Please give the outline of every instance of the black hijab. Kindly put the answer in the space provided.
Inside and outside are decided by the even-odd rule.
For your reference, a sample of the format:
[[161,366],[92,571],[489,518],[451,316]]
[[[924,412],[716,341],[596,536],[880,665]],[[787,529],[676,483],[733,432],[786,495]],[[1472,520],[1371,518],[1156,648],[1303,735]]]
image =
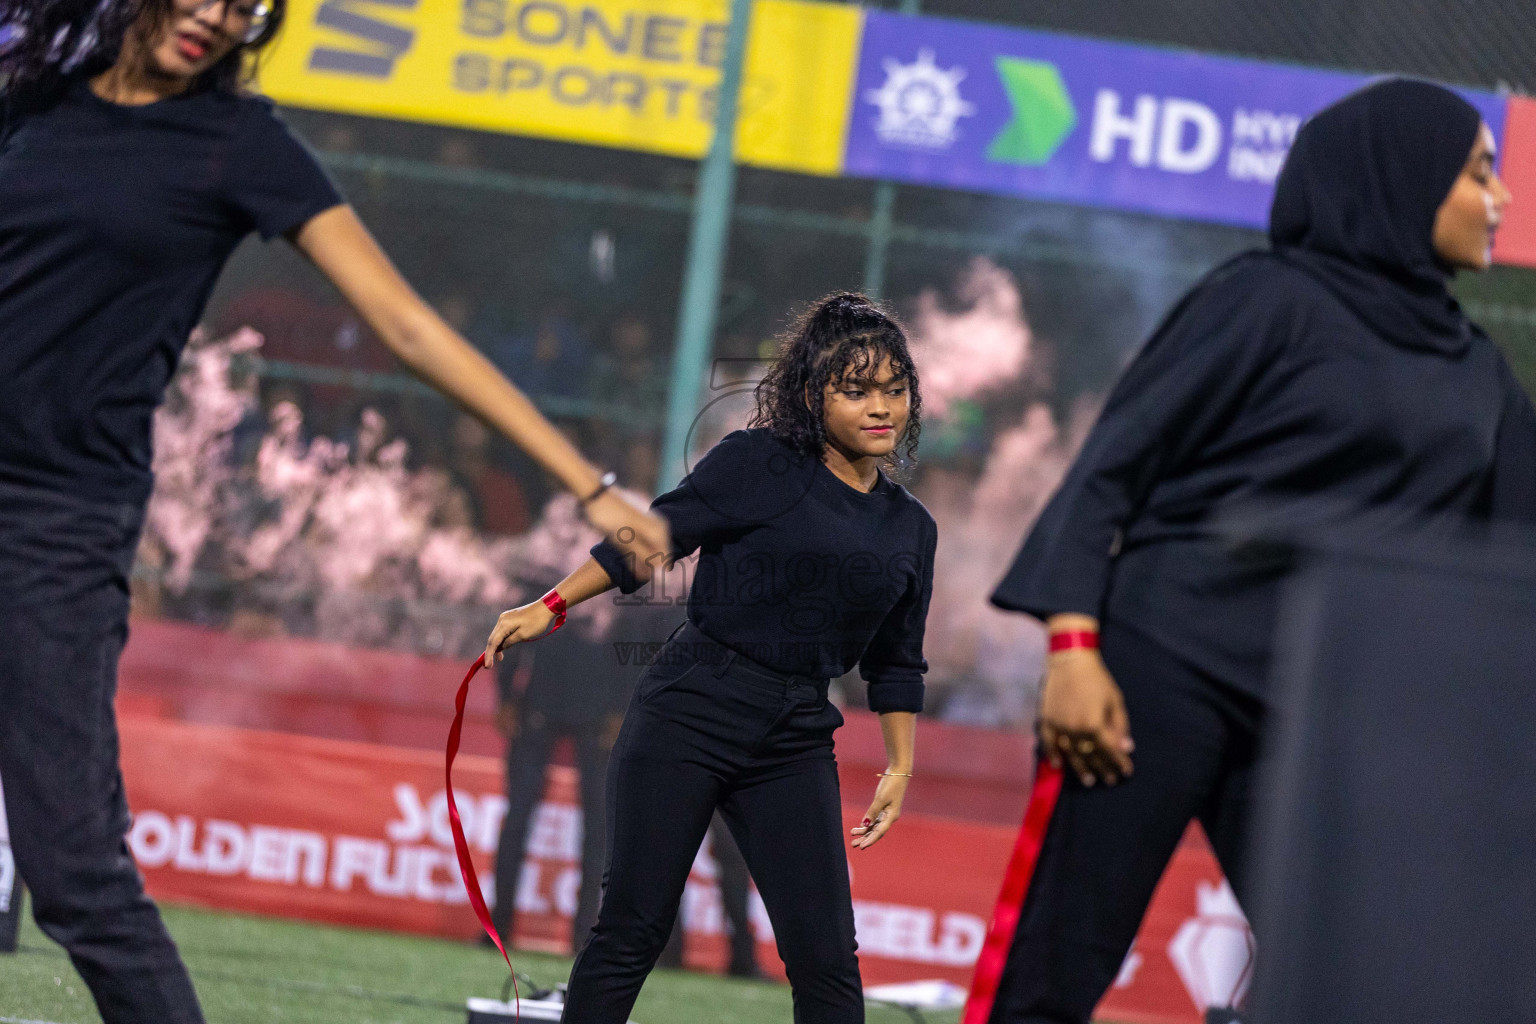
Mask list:
[[1352,94],[1315,115],[1300,130],[1279,177],[1270,220],[1270,241],[1282,257],[1317,277],[1378,334],[1394,343],[1458,354],[1467,347],[1473,329],[1446,287],[1450,271],[1433,250],[1432,235],[1436,213],[1468,160],[1482,120],[1478,110],[1450,90],[1422,81],[1390,78]]

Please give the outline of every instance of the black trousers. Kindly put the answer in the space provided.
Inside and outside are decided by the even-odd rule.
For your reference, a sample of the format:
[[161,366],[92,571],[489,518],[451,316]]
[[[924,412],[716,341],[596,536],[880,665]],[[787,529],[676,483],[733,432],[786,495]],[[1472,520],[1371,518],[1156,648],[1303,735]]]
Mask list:
[[738,976],[752,976],[757,974],[756,945],[750,922],[749,904],[750,890],[750,871],[724,819],[717,814],[710,825],[713,855],[716,863],[724,917],[729,930],[729,951],[728,973]]
[[1124,693],[1134,746],[1134,776],[1113,787],[1084,787],[1068,773],[1033,876],[990,1019],[993,1024],[1085,1024],[1119,971],[1163,871],[1191,819],[1199,818],[1241,903],[1247,893],[1248,867],[1245,846],[1262,705],[1257,699],[1201,675],[1134,630],[1106,622],[1101,640],[1103,658]]
[[547,764],[555,741],[566,734],[575,741],[583,822],[580,889],[573,922],[572,945],[579,949],[595,923],[601,890],[601,875],[605,845],[605,794],[609,752],[604,742],[605,727],[601,721],[571,725],[551,723],[541,716],[528,716],[509,746],[506,762],[506,792],[509,804],[498,842],[492,923],[504,940],[510,939],[514,928],[517,890],[532,816],[544,794]]
[[[759,972],[756,956],[756,941],[750,924],[750,872],[724,819],[717,813],[712,819],[708,832],[718,873],[718,884],[729,941],[728,974],[739,977],[756,977]],[[683,922],[679,918],[658,962],[658,966],[676,968],[683,966],[685,950]]]
[[718,806],[737,841],[768,912],[793,991],[795,1024],[855,1024],[864,1018],[833,736],[843,716],[827,699],[826,681],[782,677],[713,643],[689,623],[680,630],[640,679],[611,761],[609,779],[609,856],[598,922],[572,969],[564,1018],[570,1024],[624,1024],[647,975],[667,941],[692,862]]
[[189,978],[124,842],[129,818],[119,766],[118,737],[113,706],[118,660],[127,635],[128,597],[124,586],[105,584],[64,599],[6,603],[0,611],[0,769],[15,866],[31,893],[34,916],[41,930],[63,946],[92,993],[105,1024],[200,1024],[203,1018]]

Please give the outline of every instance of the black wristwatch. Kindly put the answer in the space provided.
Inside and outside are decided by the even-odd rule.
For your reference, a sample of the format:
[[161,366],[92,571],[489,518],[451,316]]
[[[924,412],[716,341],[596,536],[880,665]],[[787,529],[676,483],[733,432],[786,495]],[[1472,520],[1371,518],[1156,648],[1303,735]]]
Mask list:
[[617,473],[610,470],[602,475],[596,489],[586,496],[580,499],[580,504],[584,507],[607,491],[617,483]]

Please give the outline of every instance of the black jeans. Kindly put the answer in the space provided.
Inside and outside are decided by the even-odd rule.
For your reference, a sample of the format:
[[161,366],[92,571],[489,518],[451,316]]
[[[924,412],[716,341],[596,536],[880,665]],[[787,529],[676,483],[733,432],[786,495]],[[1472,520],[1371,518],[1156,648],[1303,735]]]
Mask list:
[[604,744],[605,725],[601,720],[573,725],[552,724],[541,717],[523,721],[515,738],[510,742],[506,762],[507,810],[498,842],[492,924],[505,941],[511,939],[515,924],[516,899],[530,823],[545,790],[546,767],[555,741],[564,734],[573,737],[576,749],[583,823],[581,881],[571,934],[573,947],[579,949],[593,926],[600,897],[602,858],[605,845],[605,790],[609,751]]
[[764,901],[792,987],[795,1024],[855,1024],[864,1018],[833,735],[844,719],[827,698],[827,681],[784,677],[727,650],[687,623],[640,679],[611,760],[609,778],[609,856],[598,922],[572,969],[564,1018],[570,1024],[624,1024],[647,975],[667,941],[693,860],[718,806],[733,833]]
[[63,946],[92,993],[105,1024],[200,1024],[203,1018],[189,978],[124,842],[130,820],[119,767],[117,731],[113,706],[118,660],[127,635],[128,596],[124,587],[110,583],[84,589],[69,598],[6,602],[0,609],[0,771],[16,869],[30,891],[38,927]]
[[1191,819],[1198,817],[1240,901],[1247,895],[1246,835],[1252,810],[1250,795],[1263,710],[1257,699],[1201,675],[1134,630],[1108,623],[1103,627],[1102,656],[1124,693],[1134,748],[1135,775],[1115,786],[1085,788],[1068,773],[1033,875],[990,1019],[991,1024],[1085,1024],[1119,971],[1165,867]]

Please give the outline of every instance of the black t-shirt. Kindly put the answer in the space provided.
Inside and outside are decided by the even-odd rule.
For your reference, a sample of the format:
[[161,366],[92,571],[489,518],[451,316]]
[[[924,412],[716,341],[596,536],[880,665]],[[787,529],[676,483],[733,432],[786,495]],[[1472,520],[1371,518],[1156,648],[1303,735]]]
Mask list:
[[151,418],[224,263],[241,239],[254,230],[271,239],[343,201],[310,152],[279,120],[269,100],[209,90],[141,106],[120,106],[98,98],[84,81],[77,81],[56,100],[26,116],[0,139],[0,486],[10,494],[0,531],[14,524],[17,493],[125,504],[142,503],[151,491]]
[[[857,665],[868,686],[868,705],[875,711],[920,711],[923,703],[923,637],[931,592],[937,526],[918,499],[882,474],[868,494],[841,481],[820,460],[803,457],[762,428],[732,432],[706,454],[677,488],[657,498],[651,507],[669,519],[675,557],[700,552],[688,598],[688,619],[711,639],[779,672],[818,678],[839,677]],[[612,545],[603,541],[591,552],[625,594],[640,587],[630,567]]]

